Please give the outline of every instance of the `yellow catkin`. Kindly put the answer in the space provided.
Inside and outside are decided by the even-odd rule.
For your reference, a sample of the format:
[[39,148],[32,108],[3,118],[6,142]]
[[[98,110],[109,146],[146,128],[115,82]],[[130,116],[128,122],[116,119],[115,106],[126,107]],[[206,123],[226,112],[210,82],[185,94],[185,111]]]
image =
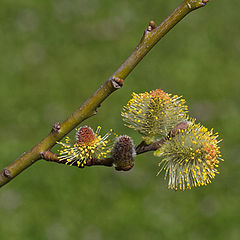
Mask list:
[[144,136],[159,137],[167,135],[170,130],[179,123],[186,120],[188,108],[185,104],[185,100],[178,96],[169,94],[160,89],[156,89],[156,90],[148,92],[136,94],[137,93],[132,93],[132,99],[130,99],[126,106],[124,106],[121,114],[128,127],[132,128],[139,132]]
[[73,145],[70,144],[70,138],[68,137],[65,138],[65,143],[59,142],[57,143],[61,146],[61,150],[58,150],[59,154],[59,160],[64,162],[66,164],[71,165],[75,164],[79,167],[83,167],[87,164],[87,160],[92,159],[98,159],[102,157],[106,157],[109,152],[110,154],[112,147],[113,143],[113,139],[117,134],[113,133],[112,129],[106,134],[102,138],[99,134],[101,127],[97,128],[95,133],[89,126],[85,126],[80,128],[76,129],[76,139]]
[[[170,189],[182,189],[180,190],[190,189],[196,186],[205,186],[210,183],[212,178],[213,179],[218,171],[218,163],[223,160],[221,157],[220,151],[216,134],[213,133],[213,130],[208,131],[207,129],[200,124],[196,124],[194,119],[188,122],[189,126],[186,130],[181,132],[173,138],[168,140],[161,149],[156,151],[154,155],[163,157],[161,164],[160,162],[161,170],[159,171],[166,170],[166,176],[170,180],[168,185]],[[184,144],[182,143],[184,138]],[[175,169],[175,171],[171,170]]]

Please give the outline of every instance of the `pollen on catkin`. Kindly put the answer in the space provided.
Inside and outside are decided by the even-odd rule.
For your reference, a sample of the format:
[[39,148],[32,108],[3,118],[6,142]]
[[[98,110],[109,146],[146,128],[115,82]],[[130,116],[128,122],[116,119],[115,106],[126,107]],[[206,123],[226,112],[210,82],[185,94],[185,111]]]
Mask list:
[[124,106],[121,114],[128,127],[132,128],[142,134],[144,139],[149,138],[153,138],[153,142],[154,141],[163,136],[165,136],[179,123],[187,119],[187,115],[188,108],[185,104],[185,100],[178,96],[169,94],[160,89],[156,89],[156,90],[148,92],[138,94],[134,93],[132,95],[132,99],[130,99],[126,106]]
[[66,165],[71,165],[75,164],[79,167],[83,167],[87,164],[87,160],[92,159],[97,159],[106,158],[109,153],[110,153],[112,149],[113,141],[110,136],[117,135],[111,130],[102,137],[99,133],[102,127],[98,126],[95,132],[88,126],[84,126],[77,129],[76,128],[75,143],[70,145],[70,138],[68,137],[65,138],[65,142],[58,142],[61,146],[61,150],[58,150],[59,154],[59,160],[64,161]]
[[217,140],[218,134],[214,134],[212,129],[209,130],[200,124],[195,123],[195,119],[188,122],[188,128],[179,131],[179,133],[173,138],[170,137],[161,148],[155,151],[154,155],[162,157],[163,159],[160,163],[161,169],[159,173],[163,170],[165,170],[165,178],[168,178],[168,186],[170,189],[181,190],[190,189],[193,187],[208,185],[218,172],[217,168],[220,161],[223,161],[218,144],[222,140]]

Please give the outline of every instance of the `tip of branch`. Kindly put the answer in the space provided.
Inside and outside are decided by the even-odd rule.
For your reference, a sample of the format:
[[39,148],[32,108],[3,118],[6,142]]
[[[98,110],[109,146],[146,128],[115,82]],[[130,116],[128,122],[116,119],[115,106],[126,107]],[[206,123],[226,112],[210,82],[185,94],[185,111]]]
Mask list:
[[188,8],[192,10],[205,6],[209,1],[210,0],[199,0],[201,1],[197,0],[185,0],[186,5],[187,3]]

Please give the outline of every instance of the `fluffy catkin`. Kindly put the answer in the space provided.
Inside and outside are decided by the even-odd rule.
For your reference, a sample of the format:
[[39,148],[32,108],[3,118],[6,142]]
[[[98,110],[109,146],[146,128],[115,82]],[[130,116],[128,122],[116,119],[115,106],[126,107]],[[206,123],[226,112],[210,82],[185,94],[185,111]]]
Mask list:
[[112,156],[116,170],[127,170],[131,169],[134,165],[134,159],[136,155],[135,146],[132,139],[128,136],[126,135],[122,135],[117,138],[114,144],[112,151]]

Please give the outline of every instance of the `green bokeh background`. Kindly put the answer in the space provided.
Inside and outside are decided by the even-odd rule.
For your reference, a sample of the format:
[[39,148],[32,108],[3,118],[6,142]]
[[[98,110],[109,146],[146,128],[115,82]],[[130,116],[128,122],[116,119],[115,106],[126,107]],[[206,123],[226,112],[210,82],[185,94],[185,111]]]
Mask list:
[[[221,174],[208,186],[183,192],[168,190],[162,174],[156,178],[159,159],[148,153],[138,157],[135,167],[130,172],[116,172],[113,168],[96,167],[81,169],[40,161],[24,172],[0,190],[0,239],[17,240],[28,239],[43,240],[47,239],[56,240],[101,240],[120,239],[133,240],[158,239],[199,240],[203,239],[234,240],[240,239],[240,183],[239,179],[240,161],[240,80],[240,19],[239,15],[240,1],[236,0],[226,1],[210,1],[208,6],[192,13],[173,29],[146,57],[128,77],[123,88],[112,95],[103,103],[97,115],[83,122],[95,128],[99,125],[103,126],[103,133],[112,128],[120,134],[127,134],[133,137],[134,141],[139,142],[141,137],[130,129],[124,127],[120,114],[122,106],[126,104],[133,91],[140,92],[161,88],[168,92],[184,96],[189,106],[191,115],[196,117],[206,126],[220,133],[222,150],[225,161],[220,167]],[[62,121],[86,100],[118,67],[136,46],[149,20],[155,20],[158,24],[182,1],[178,0],[140,0],[40,0],[1,0],[0,15],[0,150],[1,156],[0,165],[1,169],[29,149],[49,132],[52,124],[56,121]]]

